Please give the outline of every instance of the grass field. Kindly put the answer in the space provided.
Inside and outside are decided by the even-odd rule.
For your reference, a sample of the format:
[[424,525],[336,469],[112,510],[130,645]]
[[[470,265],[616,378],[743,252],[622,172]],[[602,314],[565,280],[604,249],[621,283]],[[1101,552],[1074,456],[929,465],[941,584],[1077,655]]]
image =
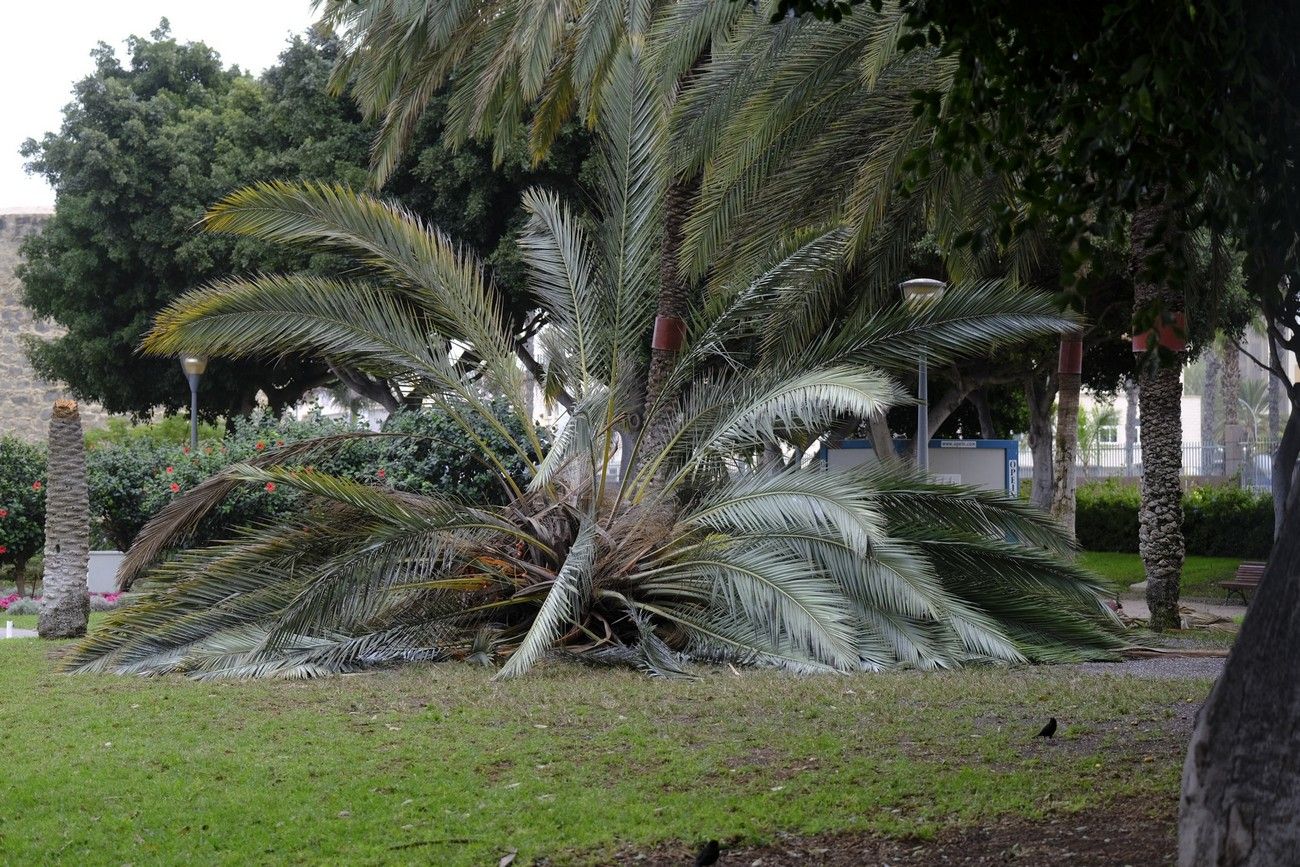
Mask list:
[[[673,840],[770,841],[781,830],[805,834],[844,829],[926,837],[946,828],[1004,817],[1074,811],[1132,796],[1168,813],[1174,809],[1190,717],[1210,683],[1084,676],[1067,668],[797,678],[770,672],[707,670],[698,682],[676,682],[555,664],[517,682],[493,683],[485,670],[460,665],[430,666],[309,682],[204,683],[176,678],[141,679],[61,675],[54,671],[60,645],[30,640],[0,641],[0,724],[9,744],[0,774],[0,850],[12,863],[242,863],[275,862],[488,864],[517,848],[521,865],[543,856],[558,864],[605,862],[615,850]],[[1031,736],[1049,715],[1061,719],[1061,732],[1052,743]]]
[[[1182,596],[1221,600],[1224,593],[1217,583],[1232,578],[1241,560],[1236,558],[1188,556],[1185,560],[1182,576],[1181,589]],[[1141,557],[1135,553],[1097,552],[1083,552],[1079,562],[1086,568],[1102,576],[1121,592],[1126,592],[1130,584],[1142,581],[1145,577]]]

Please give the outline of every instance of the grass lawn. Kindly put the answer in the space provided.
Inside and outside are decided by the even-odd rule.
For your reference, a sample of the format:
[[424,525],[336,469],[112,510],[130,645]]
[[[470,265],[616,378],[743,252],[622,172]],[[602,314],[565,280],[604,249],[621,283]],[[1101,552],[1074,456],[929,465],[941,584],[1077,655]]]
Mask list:
[[[1181,591],[1184,596],[1221,600],[1224,592],[1218,586],[1218,582],[1231,579],[1242,560],[1236,558],[1189,556],[1185,560],[1182,574]],[[1086,568],[1104,577],[1120,591],[1127,591],[1130,584],[1144,580],[1145,574],[1140,556],[1135,553],[1103,552],[1083,552],[1079,562]]]
[[[464,665],[428,666],[308,682],[205,683],[173,678],[68,677],[53,671],[60,646],[29,639],[0,642],[0,727],[10,738],[0,777],[0,852],[13,863],[401,863],[488,864],[515,848],[521,865],[543,856],[558,864],[607,863],[614,851],[672,840],[763,843],[784,831],[805,834],[848,829],[925,838],[955,826],[1081,810],[1131,797],[1167,817],[1174,813],[1190,718],[1210,687],[1206,680],[1156,680],[1087,676],[1067,668],[797,678],[772,672],[710,670],[691,684],[555,664],[519,681],[491,683],[488,672]],[[1062,722],[1055,742],[1032,737],[1049,715]]]

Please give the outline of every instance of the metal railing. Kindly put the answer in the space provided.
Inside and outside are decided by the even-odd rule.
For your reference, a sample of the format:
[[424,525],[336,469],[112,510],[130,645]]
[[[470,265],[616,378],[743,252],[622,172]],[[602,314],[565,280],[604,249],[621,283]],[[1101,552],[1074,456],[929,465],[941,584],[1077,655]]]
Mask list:
[[[1239,454],[1232,455],[1223,444],[1186,442],[1182,446],[1182,475],[1205,477],[1239,477],[1243,487],[1266,489],[1270,487],[1274,443],[1267,441],[1252,441],[1239,444]],[[1142,449],[1140,443],[1130,444],[1095,444],[1078,454],[1075,465],[1079,481],[1113,478],[1136,478],[1142,475]],[[1035,471],[1034,458],[1027,442],[1021,442],[1019,469],[1022,479],[1032,479]]]

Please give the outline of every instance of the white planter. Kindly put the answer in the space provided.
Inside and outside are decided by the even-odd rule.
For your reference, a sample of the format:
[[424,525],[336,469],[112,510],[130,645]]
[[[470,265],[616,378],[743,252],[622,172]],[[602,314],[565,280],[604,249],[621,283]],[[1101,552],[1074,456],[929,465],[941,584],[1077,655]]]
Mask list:
[[91,593],[111,593],[117,591],[116,578],[118,569],[125,556],[124,552],[114,551],[91,551],[89,555],[88,588]]

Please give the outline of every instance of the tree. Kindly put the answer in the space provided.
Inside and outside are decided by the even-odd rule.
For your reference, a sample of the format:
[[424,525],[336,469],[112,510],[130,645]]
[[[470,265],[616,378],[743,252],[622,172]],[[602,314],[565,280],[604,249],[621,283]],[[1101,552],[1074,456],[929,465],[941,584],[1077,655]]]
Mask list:
[[[1135,2],[1058,5],[927,0],[907,3],[915,30],[909,40],[941,42],[960,70],[949,99],[927,99],[931,111],[946,111],[940,150],[946,163],[991,162],[1023,173],[1030,208],[1062,216],[1075,263],[1089,259],[1093,235],[1114,237],[1133,213],[1136,261],[1141,256],[1140,305],[1134,328],[1150,332],[1164,314],[1181,308],[1158,309],[1180,264],[1161,236],[1173,218],[1230,228],[1244,246],[1247,285],[1273,323],[1289,329],[1287,275],[1296,272],[1300,218],[1300,112],[1292,85],[1300,71],[1300,12],[1294,5],[1235,0],[1193,4]],[[1258,594],[1223,674],[1199,716],[1185,770],[1180,822],[1181,865],[1271,864],[1286,862],[1300,844],[1300,829],[1292,819],[1300,799],[1300,775],[1287,758],[1300,749],[1300,732],[1290,723],[1300,711],[1300,697],[1289,661],[1300,648],[1300,514],[1291,495],[1282,500],[1281,530]],[[1150,526],[1168,526],[1176,495],[1164,464],[1171,427],[1162,421],[1151,431],[1150,400],[1169,406],[1173,389],[1169,374],[1142,373],[1144,465],[1151,463],[1152,432],[1165,441],[1156,448],[1159,475],[1151,481],[1164,512]],[[1275,485],[1290,486],[1295,455],[1280,448],[1275,460]],[[1202,206],[1167,211],[1166,189]],[[1161,353],[1166,366],[1181,361],[1173,351]],[[818,0],[791,0],[791,6],[815,5]],[[1174,547],[1173,535],[1164,535],[1164,550]]]
[[[136,349],[154,311],[190,287],[235,267],[279,267],[291,263],[260,259],[253,244],[240,249],[227,240],[193,234],[192,228],[208,202],[271,169],[258,155],[282,147],[266,120],[266,96],[257,83],[235,69],[223,69],[216,53],[201,43],[179,44],[168,36],[166,21],[149,39],[128,39],[129,65],[123,65],[109,46],[102,44],[93,52],[95,71],[77,84],[60,132],[24,143],[29,169],[44,175],[56,190],[56,214],[24,246],[21,271],[25,302],[38,315],[51,317],[69,329],[65,336],[29,345],[31,360],[42,376],[66,382],[77,397],[101,403],[108,411],[147,414],[155,408],[178,409],[188,405],[188,390],[173,361],[137,358]],[[329,376],[325,365],[284,360],[244,364],[219,363],[204,380],[202,408],[209,415],[248,412],[261,389],[276,407],[284,407]]]
[[[750,277],[721,292],[700,318],[672,375],[680,385],[667,447],[648,454],[615,482],[609,469],[618,432],[642,404],[622,384],[654,314],[654,286],[622,275],[643,272],[632,260],[662,249],[626,236],[622,220],[603,218],[589,232],[554,196],[538,190],[526,198],[531,217],[521,243],[532,289],[548,314],[551,344],[541,378],[569,391],[577,408],[550,448],[511,436],[483,392],[506,398],[502,410],[519,413],[523,384],[501,298],[472,255],[394,206],[336,188],[279,184],[246,189],[215,207],[207,228],[364,257],[375,276],[343,279],[288,274],[229,279],[189,294],[161,313],[147,344],[150,352],[202,351],[213,355],[311,351],[340,358],[374,376],[402,375],[468,433],[486,421],[530,469],[526,487],[502,472],[508,456],[481,444],[478,454],[514,492],[511,502],[497,508],[358,485],[299,466],[332,443],[319,442],[239,464],[175,503],[146,528],[127,558],[127,581],[146,571],[153,588],[75,650],[69,664],[81,670],[188,671],[208,676],[306,676],[400,660],[502,652],[501,677],[522,674],[556,644],[599,661],[625,661],[663,675],[683,675],[680,655],[819,670],[957,664],[969,658],[1064,659],[1108,652],[1119,644],[1095,583],[1058,557],[1070,544],[1047,519],[1013,498],[932,484],[905,470],[812,471],[799,465],[745,470],[768,444],[808,449],[846,412],[865,418],[898,394],[884,370],[911,366],[913,342],[921,335],[940,364],[979,346],[1072,326],[1044,297],[990,286],[959,286],[920,313],[895,306],[845,323],[799,353],[785,346],[791,314],[827,275],[817,265],[837,236],[818,235],[754,263]],[[235,486],[294,486],[316,504],[288,520],[157,564],[156,555]],[[643,110],[635,88],[621,87],[629,102],[607,101],[599,154],[619,213],[638,213],[668,186],[621,157],[644,149],[608,137],[645,135],[642,123],[617,122],[617,112]],[[634,81],[638,57],[622,54],[610,75]],[[464,347],[476,363],[467,370],[445,351],[447,340]],[[212,592],[227,600],[218,610],[203,601]],[[1016,573],[1014,587],[990,576]],[[1009,532],[1027,545],[1003,543]]]
[[85,635],[89,611],[89,596],[87,583],[90,543],[88,492],[84,441],[78,408],[74,401],[59,400],[55,402],[49,427],[47,499],[44,562],[43,594],[37,629],[40,638],[60,639]]
[[26,570],[29,559],[42,549],[44,541],[46,464],[45,455],[41,449],[10,436],[2,436],[0,440],[0,564],[11,565],[18,595],[26,595]]

